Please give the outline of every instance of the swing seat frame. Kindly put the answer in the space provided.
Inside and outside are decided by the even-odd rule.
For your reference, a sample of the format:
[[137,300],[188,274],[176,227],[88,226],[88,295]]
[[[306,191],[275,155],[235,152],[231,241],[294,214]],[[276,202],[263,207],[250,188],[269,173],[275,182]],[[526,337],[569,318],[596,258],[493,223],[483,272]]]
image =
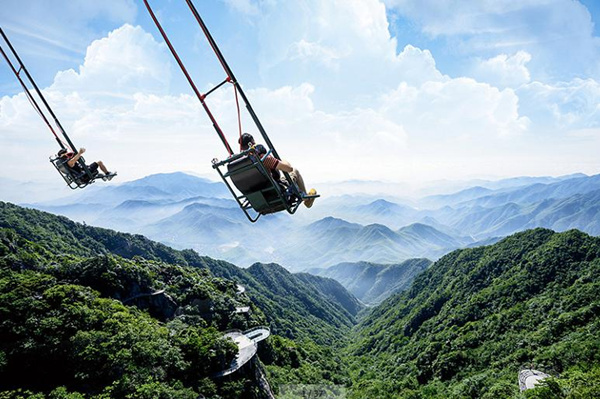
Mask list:
[[83,170],[78,173],[66,165],[68,161],[56,156],[49,157],[52,164],[63,178],[69,187],[74,190],[80,188],[84,188],[88,185],[93,183],[98,178],[104,177],[96,172],[95,174],[91,172],[85,163],[85,161],[82,156],[78,161],[83,166]]
[[301,193],[295,184],[284,185],[281,181],[275,180],[270,172],[265,168],[262,161],[268,154],[261,159],[254,153],[253,149],[249,149],[219,162],[214,162],[213,167],[219,174],[250,222],[256,222],[261,215],[279,212],[284,210],[291,214],[295,213],[302,202],[306,197],[305,193]]

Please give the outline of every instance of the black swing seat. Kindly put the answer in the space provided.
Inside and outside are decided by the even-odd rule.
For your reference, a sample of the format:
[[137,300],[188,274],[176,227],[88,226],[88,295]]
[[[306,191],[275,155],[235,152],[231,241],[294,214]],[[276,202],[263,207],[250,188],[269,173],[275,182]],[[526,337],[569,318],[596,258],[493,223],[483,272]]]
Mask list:
[[288,187],[284,186],[280,181],[275,181],[271,175],[255,155],[248,155],[228,164],[226,177],[230,177],[237,189],[244,194],[246,198],[256,212],[263,214],[273,213],[284,210],[288,207],[291,199],[286,193]]
[[[301,203],[301,195],[294,184],[287,186],[282,182],[274,179],[270,172],[264,166],[258,156],[247,151],[236,155],[224,161],[212,165],[217,170],[242,209],[250,221],[255,222],[262,215],[273,213],[285,210],[293,214]],[[224,175],[218,167],[226,165],[227,171]],[[229,179],[241,194],[236,194],[232,188]],[[252,216],[249,212],[250,208],[257,214]]]
[[[67,163],[68,161],[58,157],[50,157],[50,161],[55,167],[67,184],[72,189],[83,188],[92,183],[98,178],[105,176],[103,175],[99,175],[98,172],[92,174],[86,167],[82,171],[78,172],[68,167]],[[78,161],[85,165],[85,161],[82,156]]]

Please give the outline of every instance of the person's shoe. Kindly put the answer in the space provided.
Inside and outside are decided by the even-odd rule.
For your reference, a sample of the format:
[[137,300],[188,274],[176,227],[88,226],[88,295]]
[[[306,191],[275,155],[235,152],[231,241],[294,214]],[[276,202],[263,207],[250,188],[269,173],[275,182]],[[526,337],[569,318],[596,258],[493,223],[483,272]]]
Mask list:
[[112,178],[116,176],[117,172],[116,171],[114,172],[108,172],[106,177],[108,181],[112,180]]
[[[314,202],[315,198],[309,198],[305,200],[304,201],[304,205],[308,208],[312,207],[312,206]],[[317,192],[313,187],[308,193],[309,196],[313,196],[317,194]]]

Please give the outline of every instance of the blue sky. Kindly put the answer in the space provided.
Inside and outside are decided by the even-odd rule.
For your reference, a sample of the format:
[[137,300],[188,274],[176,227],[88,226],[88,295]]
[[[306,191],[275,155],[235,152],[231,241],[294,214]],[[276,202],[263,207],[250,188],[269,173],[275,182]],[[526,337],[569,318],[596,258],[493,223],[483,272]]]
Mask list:
[[[581,172],[595,175],[600,168],[600,41],[599,36],[600,6],[593,0],[532,0],[476,1],[440,0],[310,0],[294,1],[214,0],[195,3],[270,135],[280,154],[301,170],[309,183],[358,179],[413,183],[440,179],[497,178],[521,175],[560,175]],[[227,155],[162,40],[140,0],[80,1],[3,0],[0,22],[76,144],[88,148],[87,161],[102,159],[126,181],[152,173],[184,170],[214,177],[209,160]],[[0,66],[0,146],[9,150],[0,160],[0,177],[59,181],[46,159],[56,150],[54,141],[21,92],[6,64]],[[183,0],[155,0],[151,2],[200,89],[204,91],[225,77]],[[236,141],[235,106],[230,89],[215,93],[209,100],[232,141]]]

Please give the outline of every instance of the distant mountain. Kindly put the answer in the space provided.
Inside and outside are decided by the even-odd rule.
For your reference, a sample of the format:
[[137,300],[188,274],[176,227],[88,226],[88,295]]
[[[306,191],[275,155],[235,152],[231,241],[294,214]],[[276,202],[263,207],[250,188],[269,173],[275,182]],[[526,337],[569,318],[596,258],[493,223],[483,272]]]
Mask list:
[[364,224],[383,224],[391,228],[398,228],[411,223],[418,218],[419,211],[411,207],[398,204],[383,199],[379,199],[368,204],[357,206],[348,210],[348,214],[352,214],[352,220]]
[[429,252],[434,254],[439,253],[447,253],[449,249],[454,249],[462,247],[473,242],[472,238],[467,236],[463,237],[454,237],[448,234],[442,232],[431,226],[420,223],[415,223],[397,230],[397,234],[404,238],[412,247],[414,251],[421,251],[423,254]]
[[[356,339],[351,346],[350,367],[370,372],[354,374],[352,390],[354,397],[428,397],[434,391],[436,397],[518,397],[519,391],[516,376],[522,365],[542,366],[560,374],[556,392],[579,392],[582,397],[596,397],[600,389],[597,326],[600,321],[600,273],[600,239],[575,230],[559,234],[543,229],[534,229],[513,235],[491,246],[453,251],[439,260],[415,279],[410,289],[389,298],[363,318],[356,329]],[[550,390],[542,391],[538,397],[554,397]]]
[[541,206],[536,209],[535,219],[529,223],[528,227],[547,227],[559,231],[565,231],[569,229],[576,228],[596,236],[600,236],[600,190],[596,190],[585,194],[579,194],[563,199],[546,202],[544,207]]
[[584,178],[589,176],[582,173],[574,173],[576,174],[565,175],[556,177],[546,176],[535,177],[529,176],[523,176],[503,179],[495,181],[487,181],[481,185],[484,187],[494,190],[507,189],[526,186],[534,184],[550,184],[566,180],[577,178]]
[[[420,224],[416,224],[394,231],[382,224],[373,224],[365,226],[330,217],[313,223],[292,235],[293,240],[281,247],[279,251],[283,264],[296,270],[306,269],[316,267],[326,268],[342,262],[352,262],[358,259],[368,262],[393,264],[415,257],[420,257],[434,259],[454,249],[463,247],[474,241],[470,237],[454,238],[431,227]],[[310,248],[309,257],[305,248]]]
[[600,189],[600,174],[594,176],[576,177],[549,184],[538,183],[503,191],[500,193],[481,197],[471,201],[461,204],[472,206],[482,206],[487,208],[504,205],[508,203],[514,203],[526,205],[549,199],[556,199],[567,198],[576,194],[583,194]]
[[[550,228],[557,231],[565,231],[569,229],[576,228],[593,235],[600,235],[599,211],[600,189],[592,191],[593,185],[579,188],[585,192],[564,197],[556,193],[557,198],[550,197],[528,204],[522,204],[511,202],[496,206],[489,207],[480,205],[464,206],[455,210],[446,210],[438,211],[435,219],[444,222],[453,229],[472,235],[479,239],[509,235],[522,230],[539,227]],[[549,191],[556,192],[557,187],[548,189]],[[560,186],[557,191],[562,192]]]
[[[561,231],[576,227],[591,234],[598,234],[594,192],[600,189],[600,176],[573,175],[556,178],[516,178],[498,182],[493,188],[485,181],[478,181],[480,185],[452,194],[426,198],[421,202],[412,202],[388,196],[378,198],[372,194],[357,194],[328,197],[325,193],[311,210],[301,207],[294,216],[283,212],[262,217],[256,224],[250,224],[222,184],[181,173],[155,175],[116,186],[90,187],[69,203],[36,204],[31,206],[66,216],[85,223],[132,233],[139,233],[181,249],[191,248],[204,254],[245,266],[258,262],[280,264],[292,271],[315,267],[327,267],[343,262],[365,262],[396,264],[404,260],[423,257],[435,260],[450,251],[536,227],[546,227]],[[369,182],[369,186],[381,183]]]
[[120,184],[115,186],[97,187],[90,191],[86,190],[73,199],[73,202],[82,203],[114,205],[131,200],[144,200],[148,201],[165,200],[172,202],[200,196],[204,197],[229,198],[230,194],[225,185],[220,182],[213,182],[206,179],[179,172],[174,173],[156,174],[133,181]]
[[331,278],[324,278],[307,273],[296,273],[295,276],[299,279],[312,286],[321,293],[340,305],[353,316],[357,316],[358,314],[364,307],[357,298],[335,279]]
[[[55,180],[42,182],[38,181],[24,181],[2,177],[0,177],[1,196],[0,200],[16,203],[22,203],[36,201],[50,201],[65,197],[72,193],[72,190],[68,188],[63,179],[56,172]],[[48,168],[55,169],[48,163]]]
[[225,197],[229,198],[230,194],[225,185],[221,182],[215,182],[202,178],[179,172],[173,173],[154,174],[125,184],[123,186],[143,188],[148,187],[152,187],[170,194],[169,200],[175,197],[183,199],[197,196],[221,198]]
[[488,188],[477,186],[462,190],[456,193],[440,195],[430,196],[423,198],[419,201],[420,205],[429,208],[434,208],[444,206],[452,206],[457,204],[463,202],[479,198],[487,195],[491,195],[494,191]]
[[398,264],[391,264],[385,265],[366,262],[346,263],[341,263],[325,269],[309,269],[308,272],[319,276],[329,277],[340,282],[344,287],[360,300],[367,304],[378,304],[391,295],[408,288],[416,276],[430,266],[432,262],[426,259],[411,259]]
[[537,177],[531,176],[521,176],[501,179],[497,180],[481,179],[477,179],[454,181],[448,180],[430,181],[425,187],[420,190],[420,197],[426,197],[444,195],[450,195],[475,187],[480,187],[492,190],[498,190],[511,189],[539,183],[544,184],[549,184],[574,178],[584,177],[588,176],[579,172],[574,174],[566,175],[556,177],[546,176],[541,176]]

